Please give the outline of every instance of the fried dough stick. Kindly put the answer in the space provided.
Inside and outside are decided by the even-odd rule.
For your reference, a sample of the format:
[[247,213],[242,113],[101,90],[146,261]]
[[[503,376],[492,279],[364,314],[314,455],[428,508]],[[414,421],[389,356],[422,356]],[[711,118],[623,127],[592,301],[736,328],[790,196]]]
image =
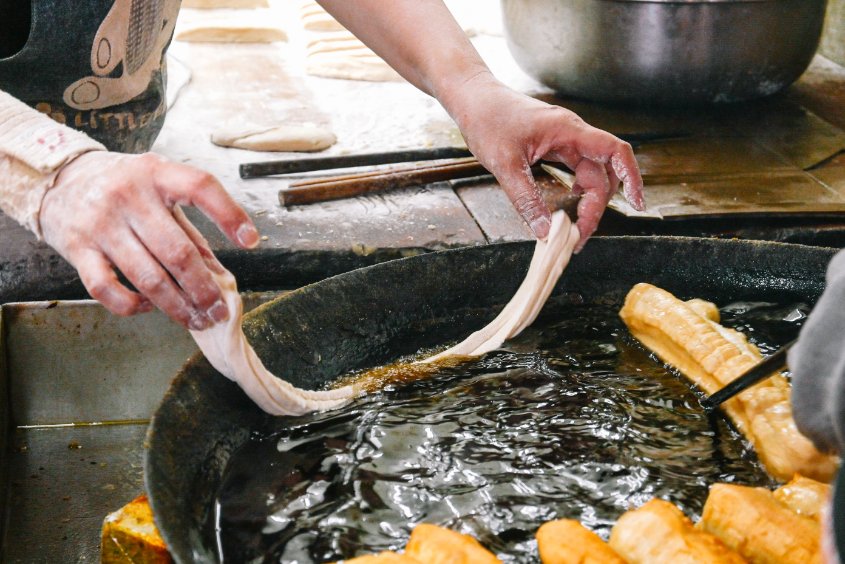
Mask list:
[[[741,333],[718,325],[718,311],[713,304],[699,300],[681,301],[668,292],[649,284],[637,284],[628,294],[620,315],[633,335],[662,360],[673,366],[708,394],[713,394],[763,359],[759,351]],[[784,377],[778,374],[750,388],[722,405],[737,427],[753,445],[761,461],[771,475],[780,480],[788,480],[797,473],[827,482],[831,480],[838,466],[838,458],[819,452],[808,439],[799,432],[792,416],[790,403],[791,387]]]
[[741,564],[747,562],[738,553],[729,548],[714,536],[706,532],[697,530],[692,523],[679,509],[669,502],[655,498],[636,510],[628,511],[619,518],[611,533],[610,546],[626,561],[632,564]]
[[538,530],[536,534],[540,556],[542,564],[625,564],[624,560],[596,534],[585,527],[575,520],[567,519],[562,519],[545,523]]
[[831,494],[831,486],[797,474],[790,482],[780,487],[773,492],[774,498],[783,505],[797,514],[809,517],[818,521],[826,504],[829,502]]
[[421,524],[415,527],[406,546],[405,555],[425,564],[501,564],[500,560],[494,555],[483,547],[478,541],[471,537],[448,529],[428,524]]
[[810,564],[822,561],[820,550],[821,526],[815,519],[800,515],[778,502],[773,493],[766,489],[718,483],[711,487],[698,527],[716,536],[727,545],[733,548],[751,562],[763,564]]

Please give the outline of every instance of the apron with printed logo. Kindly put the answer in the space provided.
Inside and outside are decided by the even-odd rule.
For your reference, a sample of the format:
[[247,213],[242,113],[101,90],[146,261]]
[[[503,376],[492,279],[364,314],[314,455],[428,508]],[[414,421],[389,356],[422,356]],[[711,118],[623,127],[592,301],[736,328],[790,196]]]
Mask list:
[[[63,124],[84,132],[114,151],[138,153],[148,150],[162,127],[166,111],[164,54],[171,39],[181,0],[31,0],[31,15],[28,38],[24,30],[22,47],[14,53],[3,42],[3,37],[20,40],[20,35],[3,29],[15,30],[15,22],[0,21],[0,89],[19,99]],[[0,18],[4,13],[2,3],[16,3],[22,0],[0,0]],[[6,13],[16,13],[10,7]]]

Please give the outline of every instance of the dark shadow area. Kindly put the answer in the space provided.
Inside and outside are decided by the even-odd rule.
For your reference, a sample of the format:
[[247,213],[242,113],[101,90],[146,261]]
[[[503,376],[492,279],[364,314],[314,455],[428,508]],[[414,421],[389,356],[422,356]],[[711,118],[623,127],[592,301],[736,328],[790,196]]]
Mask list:
[[31,0],[0,0],[0,59],[10,57],[21,51],[26,44],[29,37],[31,26]]

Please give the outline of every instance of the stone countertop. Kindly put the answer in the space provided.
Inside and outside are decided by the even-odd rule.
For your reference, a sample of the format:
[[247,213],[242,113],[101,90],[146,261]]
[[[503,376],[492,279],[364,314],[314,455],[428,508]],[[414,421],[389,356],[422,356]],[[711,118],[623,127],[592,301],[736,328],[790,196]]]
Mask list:
[[[310,77],[304,73],[304,33],[287,17],[290,42],[259,47],[239,45],[222,48],[175,42],[171,49],[175,80],[179,80],[181,65],[191,70],[192,80],[180,91],[154,150],[172,159],[201,167],[215,174],[256,222],[264,238],[256,251],[239,252],[209,222],[196,213],[190,212],[224,263],[235,272],[243,289],[265,289],[270,286],[294,287],[338,273],[382,261],[446,248],[528,239],[531,235],[495,183],[442,183],[335,202],[285,209],[278,204],[278,191],[289,182],[278,178],[243,181],[237,175],[238,163],[279,158],[303,158],[299,155],[258,153],[216,147],[209,142],[210,132],[223,122],[258,119],[266,112],[278,120],[308,121],[332,127],[339,142],[323,154],[331,155],[459,144],[461,136],[439,104],[406,83],[372,83]],[[57,255],[8,218],[0,214],[0,302],[86,297],[73,269]],[[805,75],[782,96],[800,105],[845,131],[841,108],[845,106],[845,68],[818,55]],[[484,22],[473,41],[497,75],[516,89],[548,98],[550,92],[518,69],[494,23]],[[686,232],[684,226],[647,225],[609,212],[598,234]],[[231,63],[241,58],[251,60],[261,71],[260,88],[240,82],[249,71]],[[276,104],[268,103],[271,84],[276,84],[286,101]]]

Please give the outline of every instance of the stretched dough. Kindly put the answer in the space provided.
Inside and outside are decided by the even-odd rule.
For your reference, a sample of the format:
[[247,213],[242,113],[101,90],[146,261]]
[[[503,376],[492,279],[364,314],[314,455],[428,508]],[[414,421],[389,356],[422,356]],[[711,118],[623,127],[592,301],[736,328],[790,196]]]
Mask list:
[[266,43],[278,41],[287,41],[287,35],[281,28],[270,26],[256,25],[252,23],[242,21],[220,20],[208,20],[190,27],[186,27],[175,36],[177,40],[187,42],[241,43]]
[[210,364],[223,375],[238,384],[248,396],[263,410],[272,415],[303,415],[311,412],[330,410],[344,405],[358,394],[356,388],[348,386],[327,391],[311,391],[298,388],[268,371],[247,340],[242,329],[243,307],[234,276],[217,261],[204,238],[185,216],[178,206],[173,211],[173,216],[198,247],[222,293],[229,312],[229,319],[202,331],[191,331],[191,335]]
[[450,356],[479,356],[497,348],[506,340],[517,335],[532,323],[537,317],[570,259],[575,246],[580,238],[580,233],[563,210],[559,210],[552,214],[551,230],[546,240],[538,240],[526,277],[514,296],[495,319],[488,325],[476,332],[460,343],[443,352],[422,361],[426,363],[437,361]]
[[235,9],[258,8],[269,8],[269,4],[267,0],[182,0],[182,7],[186,8],[203,9]]
[[324,128],[308,125],[280,125],[282,126],[233,130],[222,130],[212,134],[211,140],[215,145],[255,151],[280,152],[311,152],[324,150],[336,143],[336,136],[330,131]]

